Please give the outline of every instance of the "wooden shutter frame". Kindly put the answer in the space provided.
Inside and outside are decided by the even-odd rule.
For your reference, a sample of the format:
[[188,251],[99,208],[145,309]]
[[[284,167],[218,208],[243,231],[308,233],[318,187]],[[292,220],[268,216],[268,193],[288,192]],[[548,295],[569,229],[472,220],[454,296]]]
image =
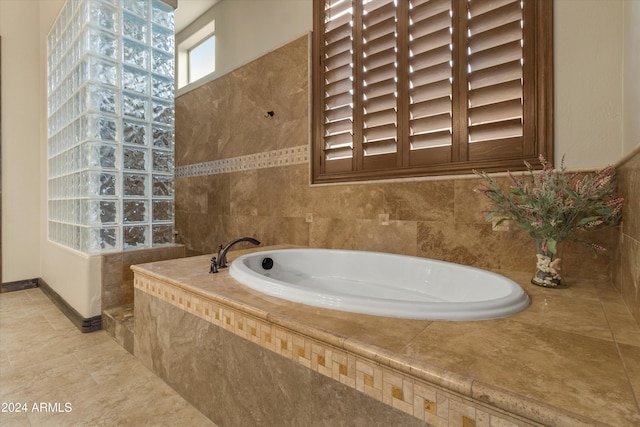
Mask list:
[[[354,155],[352,159],[344,159],[352,162],[352,170],[347,172],[324,172],[323,84],[322,80],[323,60],[322,37],[318,35],[324,31],[324,10],[325,0],[313,0],[314,18],[312,52],[312,160],[311,164],[312,184],[433,176],[469,174],[475,169],[491,172],[502,172],[508,170],[525,170],[524,160],[534,165],[539,165],[538,156],[543,155],[550,163],[554,162],[553,141],[553,0],[525,0],[525,16],[529,13],[533,21],[530,25],[526,22],[524,38],[528,42],[533,43],[533,49],[524,49],[525,61],[534,60],[533,77],[525,66],[524,84],[533,86],[533,97],[525,91],[524,106],[524,146],[527,152],[521,157],[497,160],[471,161],[458,161],[466,157],[469,144],[460,142],[454,138],[452,142],[452,163],[413,167],[403,166],[393,169],[369,170],[357,170],[357,162],[362,162],[361,136],[362,130],[354,125]],[[399,124],[398,129],[398,163],[407,165],[408,151],[404,147],[408,138],[408,130]],[[457,104],[460,110],[465,109],[464,114],[453,114],[453,126],[460,126],[459,120],[466,120],[466,99]],[[454,49],[459,48],[461,38],[466,40],[465,31],[456,31],[453,36],[457,38]],[[401,98],[405,98],[402,92],[407,85],[402,82],[403,77],[399,76],[398,86]],[[455,0],[453,8],[459,8],[466,0]],[[399,29],[401,35],[409,31],[400,24]],[[403,103],[399,103],[398,110],[409,108]],[[409,53],[399,52],[400,61]],[[408,0],[401,0],[399,5],[407,4]],[[532,111],[536,117],[532,120],[530,116]],[[359,90],[356,84],[356,97]],[[453,93],[457,92],[454,86]]]

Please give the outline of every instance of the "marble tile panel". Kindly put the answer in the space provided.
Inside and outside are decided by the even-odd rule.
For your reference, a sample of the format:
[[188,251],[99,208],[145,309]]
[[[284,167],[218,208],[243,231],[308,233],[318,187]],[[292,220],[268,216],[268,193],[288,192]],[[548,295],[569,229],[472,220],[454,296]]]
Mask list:
[[420,221],[417,225],[417,252],[419,256],[459,263],[476,267],[494,269],[500,268],[500,257],[497,250],[498,244],[492,237],[491,224],[470,224],[442,222]]
[[[308,425],[355,426],[376,424],[385,425],[424,426],[419,420],[391,409],[320,373],[293,362],[290,358],[300,356],[299,343],[286,330],[278,328],[273,330],[274,351],[264,351],[254,344],[191,315],[183,316],[177,307],[168,306],[150,295],[140,293],[135,296],[140,305],[136,309],[136,318],[140,320],[140,328],[136,328],[136,355],[147,362],[152,369],[212,419],[222,425]],[[333,355],[325,351],[315,353],[314,361],[328,366],[334,359]],[[163,335],[171,335],[176,339],[170,342],[164,339]],[[155,352],[153,357],[145,352]],[[194,347],[193,342],[202,343]],[[304,345],[305,352],[310,349]]]
[[314,217],[313,221],[310,225],[309,242],[310,247],[341,249],[357,249],[358,233],[354,226],[355,221],[349,219],[345,219],[318,217]]
[[[445,322],[435,322],[408,344],[403,352],[455,372],[475,378],[481,382],[493,384],[539,401],[548,401],[551,394],[554,406],[594,418],[599,420],[605,407],[608,414],[607,420],[615,425],[631,425],[640,420],[637,413],[632,412],[634,398],[626,382],[626,374],[622,371],[616,346],[613,342],[581,336],[551,329],[547,327],[526,324],[515,320],[502,320],[467,323]],[[510,348],[519,348],[523,351],[517,355],[502,350],[504,343],[496,342],[510,336]],[[601,368],[593,370],[588,367],[596,365]]]
[[637,324],[634,320],[629,318],[630,313],[628,307],[623,303],[602,303],[606,305],[607,315],[611,329],[612,329],[616,342],[621,343],[625,343],[633,345],[640,345],[640,333],[637,328]]
[[454,221],[466,223],[486,223],[485,218],[487,213],[491,210],[492,206],[488,198],[475,190],[481,185],[481,180],[476,178],[458,179],[453,180],[454,188]]
[[385,211],[385,193],[380,185],[356,184],[351,185],[340,185],[313,187],[311,190],[312,200],[309,206],[313,215],[323,218],[350,219],[377,219],[379,214],[389,213]]
[[[274,148],[281,148],[303,144],[308,141],[308,37],[304,36],[228,74],[229,88],[233,88],[232,94],[239,102],[232,104],[238,109],[229,111],[230,127],[235,130],[232,138],[244,142],[244,144],[230,144],[226,147],[231,155],[225,157],[246,153],[237,151],[250,149],[259,152]],[[274,111],[273,117],[265,117],[266,111]]]
[[529,308],[511,318],[515,320],[537,326],[550,328],[578,335],[610,341],[614,340],[608,320],[608,314],[605,310],[599,297],[599,293],[595,285],[595,281],[585,280],[574,281],[568,289],[550,289],[537,286],[528,283],[529,275],[521,277],[527,281],[519,281],[526,284],[522,287],[533,302]]
[[389,214],[391,219],[397,220],[453,222],[454,218],[454,180],[422,180],[418,181],[409,181],[400,183],[372,184],[375,188],[378,185],[384,196],[383,212]]
[[637,323],[640,325],[640,241],[629,237],[626,235],[622,235],[622,239],[620,261],[616,266],[619,279],[617,286]]
[[272,215],[282,217],[296,217],[305,218],[307,213],[314,213],[313,205],[315,189],[310,188],[308,184],[309,176],[308,163],[283,167],[267,168],[259,170],[258,180],[259,192],[259,215]]
[[535,273],[536,263],[537,259],[535,255],[537,251],[534,240],[525,232],[516,227],[513,227],[507,231],[492,231],[491,235],[491,240],[495,245],[496,251],[494,255],[499,259],[500,270],[525,271],[530,272],[531,276]]
[[633,344],[619,344],[620,351],[627,373],[637,401],[640,401],[640,342],[637,341]]
[[224,215],[228,215],[230,212],[231,186],[230,181],[230,176],[224,174],[222,175],[215,175],[209,176],[205,183],[204,191],[208,191],[208,198],[207,213],[213,216]]
[[209,212],[210,202],[209,198],[211,190],[217,187],[211,184],[215,178],[211,176],[196,176],[190,177],[175,178],[175,207],[176,215],[182,212],[197,213],[205,214]]
[[230,179],[230,215],[235,216],[239,215],[252,216],[257,216],[259,211],[258,204],[259,199],[258,192],[258,170],[250,170],[231,174]]
[[[279,218],[268,216],[238,215],[231,215],[224,218],[224,227],[221,231],[220,236],[222,244],[225,244],[233,239],[243,236],[254,237],[262,243],[262,247],[268,245],[275,240],[275,237],[279,230],[277,226]],[[256,247],[250,243],[243,242],[233,248],[237,250]]]
[[371,220],[367,219],[355,220],[355,248],[362,250],[384,252],[411,255],[416,256],[417,224],[415,221],[382,221],[378,219]]
[[270,215],[281,217],[292,216],[288,212],[294,208],[295,202],[284,195],[294,183],[294,179],[290,178],[289,172],[292,172],[297,169],[294,165],[286,167],[275,167],[260,169],[256,171],[257,175],[256,180],[257,189],[254,195],[259,215],[269,216]]
[[625,234],[621,235],[621,242],[619,249],[618,261],[616,265],[616,285],[629,309],[638,324],[640,323],[640,242],[632,238]]
[[214,98],[209,86],[204,85],[197,90],[191,91],[175,99],[176,128],[175,139],[175,155],[176,167],[217,159],[219,156],[216,141],[217,136],[222,128],[216,127],[215,116],[206,115],[207,109],[219,107],[219,101]]
[[105,254],[101,258],[101,304],[103,310],[115,307],[121,304],[121,287],[123,280],[123,276],[124,272],[122,266],[122,253]]
[[303,218],[295,217],[284,217],[282,218],[275,218],[275,230],[278,230],[272,237],[272,244],[289,244],[301,246],[310,246],[309,237],[310,224]]
[[640,151],[636,150],[635,154],[631,156],[628,160],[617,168],[617,190],[621,197],[625,198],[623,207],[622,230],[623,233],[635,239],[640,241],[640,206],[640,195],[638,189],[640,185]]
[[571,277],[580,279],[585,278],[603,277],[608,278],[611,273],[611,261],[613,253],[618,246],[617,238],[619,233],[614,229],[607,229],[586,233],[577,233],[574,238],[595,243],[608,249],[604,253],[595,254],[591,248],[577,241],[572,240],[568,240],[562,243],[559,248],[559,255],[562,259],[562,266],[563,276],[570,280]]
[[219,237],[218,230],[222,229],[221,223],[225,217],[213,216],[206,214],[190,214],[184,214],[176,215],[175,225],[179,233],[176,238],[176,241],[186,246],[191,253],[204,254],[213,253],[222,240]]

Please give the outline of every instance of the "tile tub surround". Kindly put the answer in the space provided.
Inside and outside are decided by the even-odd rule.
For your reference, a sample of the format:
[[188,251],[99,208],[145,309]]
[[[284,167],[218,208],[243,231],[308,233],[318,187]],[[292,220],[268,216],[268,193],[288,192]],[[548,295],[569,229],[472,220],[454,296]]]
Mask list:
[[[515,226],[506,231],[494,231],[484,218],[490,207],[486,197],[473,191],[481,182],[473,176],[316,186],[309,186],[310,132],[309,107],[309,38],[305,35],[221,77],[176,98],[176,136],[175,225],[178,232],[177,242],[184,244],[188,255],[202,255],[215,252],[218,246],[242,235],[252,235],[267,245],[285,244],[338,249],[359,249],[421,256],[485,268],[535,272],[536,252],[534,241]],[[608,275],[611,252],[594,259],[586,247],[569,245],[563,272],[566,281],[601,274]],[[596,243],[615,249],[617,232],[609,230],[594,236]],[[264,117],[266,111],[275,111],[273,118]]]
[[[640,331],[617,291],[604,280],[579,280],[566,290],[545,289],[529,285],[530,273],[500,271],[522,284],[532,300],[531,308],[509,318],[472,322],[421,321],[368,316],[321,309],[288,302],[252,291],[237,282],[224,271],[216,275],[208,275],[209,255],[134,266],[136,294],[145,294],[186,312],[183,316],[194,316],[341,383],[431,424],[441,426],[490,425],[491,420],[519,425],[596,425],[631,426],[640,424],[640,415],[637,403],[640,395]],[[147,360],[163,365],[165,354],[161,344],[173,345],[161,331],[155,346],[148,346],[136,327],[135,353],[145,350]],[[136,311],[136,319],[150,318]]]
[[109,253],[101,255],[101,261],[102,265],[101,274],[101,296],[102,312],[126,305],[133,304],[133,273],[131,270],[131,265],[178,258],[183,258],[185,255],[185,249],[184,245],[169,245],[160,247]]
[[[227,427],[292,426],[365,427],[380,426],[425,427],[424,422],[410,415],[386,405],[356,390],[243,338],[229,331],[140,290],[136,290],[136,334],[139,338],[136,357],[146,366],[218,425]],[[166,345],[166,337],[172,341]],[[160,348],[162,356],[157,357]]]

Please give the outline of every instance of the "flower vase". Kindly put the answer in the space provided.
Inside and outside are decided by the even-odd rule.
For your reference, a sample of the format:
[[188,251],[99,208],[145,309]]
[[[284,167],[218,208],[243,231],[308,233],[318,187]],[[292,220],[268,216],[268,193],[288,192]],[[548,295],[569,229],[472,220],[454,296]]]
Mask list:
[[561,260],[559,257],[555,257],[538,253],[537,258],[536,272],[530,283],[538,286],[559,289],[568,287],[563,281],[560,273],[561,265]]

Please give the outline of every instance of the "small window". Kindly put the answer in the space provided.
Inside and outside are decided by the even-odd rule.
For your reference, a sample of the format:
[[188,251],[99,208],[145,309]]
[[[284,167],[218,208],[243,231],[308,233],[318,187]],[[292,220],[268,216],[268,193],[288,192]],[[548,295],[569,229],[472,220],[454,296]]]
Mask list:
[[215,71],[215,35],[212,35],[193,47],[188,52],[188,57],[189,83],[193,82]]
[[216,52],[215,21],[210,20],[193,31],[188,28],[176,34],[176,87],[180,89],[205,77],[215,72]]

